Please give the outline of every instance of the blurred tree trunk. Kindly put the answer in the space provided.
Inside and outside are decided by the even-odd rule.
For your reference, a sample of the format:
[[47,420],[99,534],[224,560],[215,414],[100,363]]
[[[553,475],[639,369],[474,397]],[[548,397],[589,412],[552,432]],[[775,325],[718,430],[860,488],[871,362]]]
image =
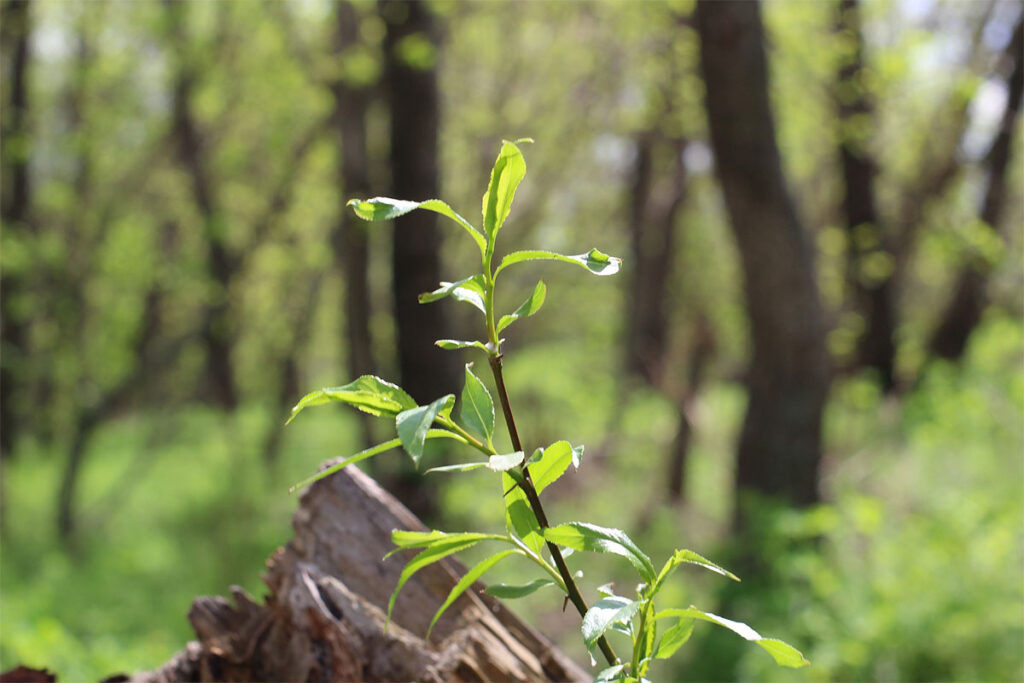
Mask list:
[[667,473],[668,479],[668,500],[672,503],[679,503],[683,501],[687,483],[686,474],[688,457],[693,433],[693,422],[692,417],[697,397],[704,382],[707,366],[715,350],[715,337],[713,328],[705,312],[701,310],[697,312],[694,334],[690,346],[686,369],[687,373],[686,385],[677,402],[679,425],[669,453]]
[[817,501],[822,415],[829,379],[822,315],[814,274],[812,250],[784,181],[768,95],[767,64],[759,3],[699,2],[696,13],[708,116],[717,172],[740,253],[752,340],[752,357],[748,378],[749,402],[740,440],[736,476],[738,495],[736,523],[743,527],[743,493],[756,492],[802,506]]
[[[370,196],[370,166],[367,148],[367,112],[373,97],[369,85],[353,85],[340,76],[330,85],[334,100],[333,121],[340,139],[340,152],[337,169],[339,192],[338,218],[331,236],[336,265],[344,277],[344,319],[349,380],[372,372],[374,368],[370,329],[370,297],[368,267],[368,244],[366,223],[356,217],[345,205],[348,198]],[[346,58],[345,52],[359,44],[359,17],[354,7],[349,2],[339,2],[336,6],[334,43],[335,57],[339,61]],[[360,413],[360,424],[366,446],[373,445],[368,416]]]
[[[852,49],[840,65],[836,95],[840,130],[839,152],[845,192],[842,208],[846,223],[848,252],[847,281],[854,309],[863,317],[864,327],[859,337],[856,356],[856,366],[875,369],[884,392],[894,389],[896,306],[893,249],[878,213],[874,188],[875,164],[868,148],[875,117],[865,76],[864,47],[859,0],[840,0],[838,26],[841,40],[848,41]],[[889,265],[888,272],[871,268],[873,264]]]
[[[686,169],[682,159],[683,139],[668,140],[653,131],[646,131],[638,135],[630,205],[630,240],[632,271],[627,311],[626,364],[627,371],[640,377],[651,386],[663,389],[669,325],[666,296],[667,286],[673,272],[675,220],[686,196]],[[656,183],[655,157],[659,149],[671,151],[674,157],[672,174]]]
[[[31,193],[29,170],[28,73],[31,56],[30,41],[31,28],[28,1],[8,0],[2,6],[0,26],[2,32],[3,112],[0,118],[0,157],[2,188],[0,192],[0,216],[6,241],[20,239],[28,230]],[[22,280],[22,264],[13,267],[6,262],[0,272],[0,393],[0,460],[10,456],[16,440],[20,411],[18,407],[20,399],[15,389],[23,379],[21,370],[27,358],[27,333],[25,316],[17,301],[24,288]]]
[[[985,159],[987,183],[980,213],[981,220],[993,231],[999,232],[1006,198],[1008,165],[1014,141],[1015,125],[1020,114],[1021,100],[1024,93],[1024,15],[1018,19],[1011,39],[1003,55],[1003,66],[1006,70],[1007,102],[998,132]],[[964,354],[969,336],[979,322],[986,303],[986,282],[993,265],[980,258],[972,258],[961,271],[954,286],[952,296],[930,341],[930,354],[941,358],[958,359]]]
[[226,244],[225,223],[217,198],[207,153],[207,147],[192,109],[197,70],[188,54],[184,14],[188,8],[188,4],[165,1],[170,21],[170,33],[176,52],[177,71],[173,83],[172,127],[179,159],[189,176],[192,196],[202,221],[207,250],[207,265],[211,291],[202,323],[201,338],[206,349],[205,388],[212,403],[232,411],[237,406],[237,393],[232,364],[232,328],[229,312],[229,290],[235,267]]
[[[385,2],[380,2],[380,12],[386,23],[384,46],[385,75],[390,116],[390,158],[392,174],[391,195],[402,199],[423,200],[439,196],[440,187],[438,138],[440,117],[436,62],[440,45],[433,16],[426,2]],[[449,336],[444,306],[418,304],[418,294],[436,288],[441,278],[440,262],[442,241],[436,214],[419,210],[395,220],[392,256],[395,312],[401,385],[421,404],[457,390],[458,382],[453,355],[437,348],[432,341]]]

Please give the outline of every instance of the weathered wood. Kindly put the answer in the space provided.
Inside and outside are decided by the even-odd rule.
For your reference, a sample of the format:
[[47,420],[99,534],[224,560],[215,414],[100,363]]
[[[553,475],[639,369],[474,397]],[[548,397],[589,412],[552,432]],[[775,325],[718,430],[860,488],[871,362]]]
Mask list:
[[234,606],[222,597],[201,597],[194,602],[188,616],[198,638],[159,670],[134,675],[132,681],[372,681],[587,680],[587,674],[498,601],[482,593],[479,582],[452,605],[425,641],[423,637],[431,618],[466,568],[449,559],[420,570],[405,586],[396,603],[389,629],[384,633],[386,604],[407,558],[380,559],[391,549],[390,531],[395,528],[424,530],[422,523],[399,502],[358,469],[351,467],[312,485],[303,494],[293,520],[294,538],[270,557],[264,579],[271,594],[260,605],[239,588],[233,588]]

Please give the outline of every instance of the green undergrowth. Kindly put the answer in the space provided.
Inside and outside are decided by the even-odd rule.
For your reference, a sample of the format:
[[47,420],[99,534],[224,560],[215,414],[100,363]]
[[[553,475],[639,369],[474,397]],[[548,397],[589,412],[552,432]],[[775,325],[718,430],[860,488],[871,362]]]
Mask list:
[[[1024,479],[1024,376],[1021,372],[1024,332],[1019,322],[994,317],[976,334],[964,366],[935,366],[902,403],[883,398],[866,378],[842,379],[833,389],[827,424],[826,490],[832,502],[806,513],[765,513],[764,540],[773,560],[770,573],[761,578],[744,575],[743,593],[728,608],[739,619],[755,617],[763,632],[785,632],[813,663],[803,670],[778,670],[766,655],[711,629],[678,658],[651,670],[652,680],[1021,680],[1024,676],[1024,606],[1021,483]],[[273,474],[260,465],[257,445],[269,413],[253,407],[229,419],[204,409],[121,418],[98,430],[83,475],[79,551],[66,553],[55,542],[54,499],[62,457],[28,444],[7,467],[4,484],[6,534],[0,555],[0,666],[47,666],[69,681],[157,667],[193,636],[185,616],[195,595],[226,594],[233,583],[262,596],[260,574],[267,555],[290,537],[290,516],[298,500],[283,493],[327,455],[356,451],[355,422],[342,410],[311,411],[302,429],[287,429],[279,467]],[[743,414],[743,389],[734,383],[711,383],[700,397],[688,488],[689,502],[682,509],[662,507],[663,451],[675,433],[672,405],[653,393],[635,392],[616,422],[629,451],[589,443],[581,475],[552,484],[550,514],[553,520],[589,519],[599,524],[626,516],[634,538],[660,557],[683,540],[727,561],[732,445]],[[526,430],[546,439],[547,421],[581,435],[605,432],[617,387],[608,378],[595,378],[585,393],[562,395],[563,374],[579,373],[594,359],[558,341],[523,350],[506,371],[519,387],[513,399]],[[502,505],[478,493],[495,482],[483,471],[441,481],[441,518],[446,526],[502,529]],[[554,636],[576,660],[585,661],[576,614],[560,611],[546,588],[509,606],[531,623]],[[628,567],[604,556],[577,554],[567,559],[573,571],[583,570],[582,591],[593,598],[597,579],[615,581],[623,592],[633,584]],[[712,575],[692,572],[666,587],[666,602],[712,605],[722,584]],[[512,562],[496,567],[488,583],[520,583],[528,568]]]

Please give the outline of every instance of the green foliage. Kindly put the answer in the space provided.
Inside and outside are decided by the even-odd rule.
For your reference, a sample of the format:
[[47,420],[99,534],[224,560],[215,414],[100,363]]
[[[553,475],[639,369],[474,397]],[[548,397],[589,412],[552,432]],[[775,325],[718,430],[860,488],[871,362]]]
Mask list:
[[[398,440],[418,466],[430,429],[450,434],[489,456],[487,461],[445,465],[427,471],[461,473],[486,468],[500,473],[504,501],[507,535],[393,531],[394,552],[417,548],[423,549],[407,562],[387,606],[388,622],[402,587],[416,572],[451,555],[469,550],[482,541],[495,541],[514,546],[482,559],[458,582],[432,619],[427,633],[452,603],[474,582],[506,558],[517,554],[534,562],[552,578],[523,585],[496,587],[492,594],[522,597],[554,581],[581,612],[583,639],[588,650],[599,648],[610,666],[598,676],[603,680],[645,680],[652,659],[672,655],[689,637],[694,619],[718,624],[765,648],[780,666],[801,667],[809,664],[798,651],[781,641],[763,638],[749,626],[694,608],[655,611],[654,600],[679,564],[694,564],[735,580],[736,576],[690,550],[676,550],[659,574],[648,555],[623,531],[578,521],[549,527],[538,495],[563,475],[571,465],[578,469],[583,449],[561,439],[524,460],[503,379],[500,332],[518,319],[535,314],[545,301],[546,285],[540,280],[528,298],[513,313],[496,320],[494,298],[497,276],[509,266],[530,261],[553,260],[581,266],[597,276],[617,273],[622,261],[595,249],[570,257],[546,250],[520,250],[506,255],[495,269],[493,262],[497,235],[509,215],[516,191],[527,171],[518,143],[504,142],[499,153],[483,201],[483,245],[480,232],[440,201],[412,202],[381,197],[348,202],[358,216],[366,220],[388,220],[420,208],[438,212],[459,221],[481,249],[483,271],[453,282],[442,282],[437,290],[419,296],[420,303],[432,303],[448,297],[469,303],[484,313],[488,343],[441,340],[436,343],[446,350],[474,348],[487,352],[515,452],[500,454],[493,444],[495,410],[491,394],[467,363],[457,423],[450,416],[455,397],[446,395],[425,406],[408,406],[411,399],[398,388],[376,378],[364,377],[349,386],[309,393],[293,410],[293,416],[306,407],[338,400],[377,416],[394,416]],[[606,592],[596,604],[586,609],[560,548],[616,555],[626,558],[640,577],[636,600]],[[632,640],[632,657],[627,665],[617,660],[605,636],[611,631],[623,633]],[[394,447],[395,439],[343,462],[362,460]],[[657,637],[657,621],[670,618],[676,621],[660,642]]]

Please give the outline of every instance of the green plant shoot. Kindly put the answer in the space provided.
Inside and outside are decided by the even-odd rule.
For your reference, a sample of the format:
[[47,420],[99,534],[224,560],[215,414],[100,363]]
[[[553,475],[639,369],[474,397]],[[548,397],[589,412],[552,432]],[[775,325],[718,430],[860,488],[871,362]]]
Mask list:
[[[397,437],[352,456],[292,487],[306,486],[345,467],[401,446],[419,467],[427,439],[449,438],[479,452],[485,460],[432,467],[425,473],[459,473],[486,467],[501,480],[501,494],[494,501],[505,506],[506,534],[392,531],[393,552],[418,551],[406,565],[388,604],[388,620],[403,585],[421,568],[481,543],[495,543],[500,549],[471,568],[452,590],[432,619],[430,629],[461,594],[498,563],[516,557],[536,567],[540,577],[521,585],[493,585],[487,592],[504,599],[519,598],[551,585],[558,588],[580,613],[582,638],[588,650],[599,650],[609,665],[598,674],[597,681],[645,681],[651,662],[672,656],[688,640],[697,620],[718,625],[763,648],[782,667],[801,667],[809,664],[798,650],[779,640],[763,637],[747,625],[689,606],[657,609],[654,600],[681,564],[693,565],[738,582],[738,577],[691,550],[677,550],[659,569],[624,531],[577,521],[552,526],[545,513],[539,494],[563,475],[580,467],[584,448],[562,440],[536,449],[527,457],[517,429],[503,375],[501,332],[522,318],[536,314],[544,304],[547,288],[540,279],[518,308],[500,316],[494,304],[498,278],[505,269],[532,261],[555,261],[578,266],[599,277],[618,273],[622,261],[595,248],[570,256],[543,250],[525,250],[508,253],[495,264],[496,242],[527,169],[519,146],[530,139],[503,142],[482,201],[482,223],[479,229],[437,198],[420,202],[378,197],[347,202],[359,217],[369,221],[389,220],[415,210],[433,211],[452,220],[477,246],[480,256],[479,270],[419,296],[420,303],[431,303],[449,297],[472,306],[484,316],[480,340],[441,339],[434,343],[446,350],[476,349],[486,356],[497,390],[497,397],[513,447],[511,454],[494,449],[495,403],[491,393],[473,370],[473,363],[467,364],[457,415],[452,415],[456,397],[449,394],[421,407],[400,387],[373,376],[363,376],[346,385],[314,391],[301,399],[293,409],[289,422],[307,407],[340,402],[374,416],[394,420]],[[605,590],[594,604],[586,603],[564,559],[572,551],[616,554],[632,565],[640,580],[634,595],[621,596]],[[613,632],[626,635],[632,649],[626,660],[616,655],[607,637]]]

